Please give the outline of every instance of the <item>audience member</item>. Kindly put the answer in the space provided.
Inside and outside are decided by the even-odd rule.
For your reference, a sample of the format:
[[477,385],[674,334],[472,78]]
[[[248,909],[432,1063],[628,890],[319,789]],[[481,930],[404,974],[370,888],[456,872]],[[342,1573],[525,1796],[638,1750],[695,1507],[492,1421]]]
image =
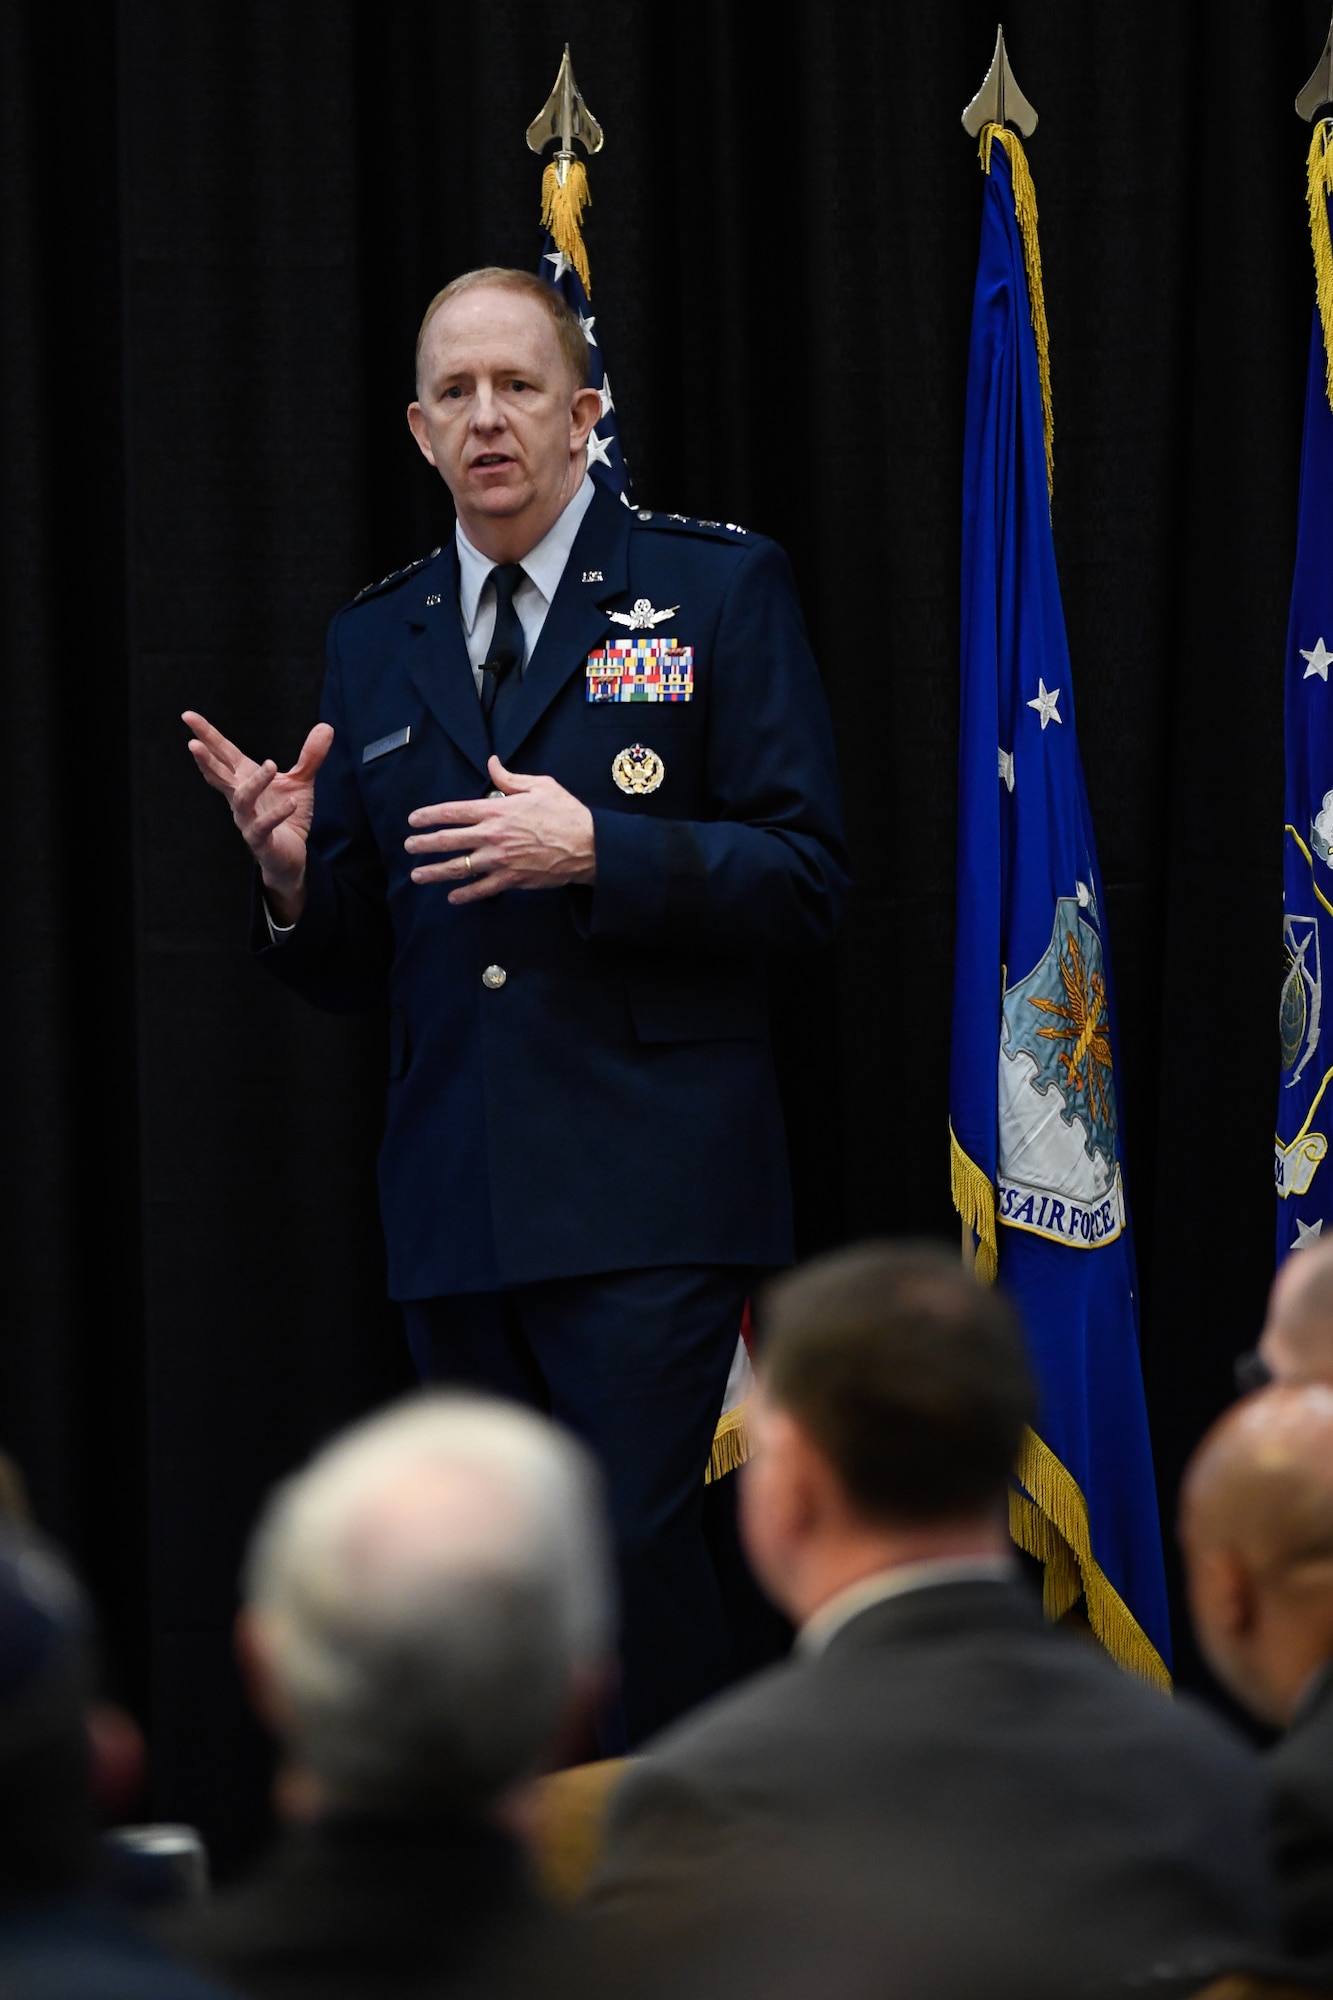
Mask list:
[[919,1885],[933,1870],[966,1898],[1010,1912],[1007,1970],[1049,1990],[1052,1965],[1077,1963],[1081,1987],[1144,1979],[1179,1991],[1261,1959],[1276,1946],[1276,1913],[1264,1842],[1263,1789],[1252,1754],[1207,1715],[1130,1679],[1090,1642],[1049,1627],[1016,1571],[1006,1532],[1006,1489],[1033,1398],[1018,1324],[1005,1298],[966,1277],[957,1259],[930,1248],[870,1245],[826,1257],[780,1280],[767,1294],[753,1458],[743,1474],[742,1527],[755,1574],[800,1628],[795,1656],[657,1739],[613,1798],[595,1897],[602,1911],[653,1923],[697,1900],[714,1908],[729,1879],[808,1853],[813,1870],[841,1848],[882,1861],[880,1913],[916,1922]]
[[1333,1981],[1333,1388],[1323,1384],[1265,1389],[1229,1410],[1205,1438],[1188,1469],[1182,1497],[1181,1530],[1193,1617],[1202,1650],[1215,1673],[1258,1718],[1287,1732],[1267,1757],[1273,1783],[1272,1831],[1287,1947],[1302,1959],[1319,1961],[1322,1978]]
[[1291,1385],[1315,1381],[1333,1383],[1333,1239],[1285,1257],[1271,1286],[1265,1322],[1257,1348],[1239,1358],[1237,1365],[1238,1384],[1244,1391],[1257,1388],[1270,1381]]
[[118,1754],[87,1727],[93,1687],[91,1614],[82,1593],[57,1553],[30,1529],[12,1518],[0,1523],[0,1991],[7,2000],[223,2000],[223,1989],[175,1963],[137,1933],[92,1887],[95,1851],[92,1797],[103,1758]]
[[238,1642],[253,1700],[289,1759],[278,1796],[289,1827],[255,1878],[166,1929],[187,1953],[265,2000],[506,1990],[526,1950],[548,1951],[551,1941],[505,1820],[505,1795],[538,1767],[566,1729],[578,1729],[603,1689],[612,1637],[608,1559],[593,1464],[579,1444],[533,1413],[474,1395],[415,1396],[342,1436],[275,1494],[261,1518],[248,1557]]

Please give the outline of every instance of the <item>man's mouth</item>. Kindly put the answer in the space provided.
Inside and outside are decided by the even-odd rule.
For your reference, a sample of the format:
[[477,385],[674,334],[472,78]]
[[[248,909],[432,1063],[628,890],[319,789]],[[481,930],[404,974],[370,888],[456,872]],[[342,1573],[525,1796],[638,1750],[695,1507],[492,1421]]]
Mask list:
[[509,455],[495,452],[480,455],[472,461],[473,469],[488,469],[506,465],[514,462]]

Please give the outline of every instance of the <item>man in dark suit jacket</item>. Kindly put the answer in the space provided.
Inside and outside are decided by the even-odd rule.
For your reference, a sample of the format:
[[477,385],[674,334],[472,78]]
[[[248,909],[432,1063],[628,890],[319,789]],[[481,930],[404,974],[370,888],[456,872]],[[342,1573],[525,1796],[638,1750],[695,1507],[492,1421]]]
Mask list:
[[1187,1475],[1182,1498],[1181,1527],[1195,1627],[1210,1667],[1258,1719],[1285,1732],[1266,1757],[1272,1789],[1271,1828],[1287,1946],[1295,1957],[1315,1964],[1324,1981],[1333,1981],[1333,1386],[1317,1382],[1266,1388],[1227,1411],[1199,1446]]
[[261,870],[255,946],[275,974],[318,1005],[347,1011],[389,1000],[391,1086],[379,1177],[391,1280],[423,1378],[467,1379],[542,1403],[590,1441],[607,1471],[622,1568],[625,1721],[633,1741],[715,1687],[723,1674],[722,1612],[700,1529],[701,1482],[753,1271],[790,1260],[791,1225],[784,1138],[766,1022],[765,956],[820,945],[832,935],[848,881],[828,716],[784,556],[740,527],[628,509],[586,474],[587,438],[600,409],[579,324],[550,287],[522,272],[485,271],[457,280],[433,301],[421,331],[412,431],[454,495],[459,530],[449,546],[362,595],[333,621],[322,719],[290,772],[249,760],[195,714],[191,749],[206,778],[226,795]]
[[113,1752],[106,1734],[89,1730],[93,1688],[93,1618],[83,1592],[55,1549],[17,1519],[0,1519],[0,1993],[8,2000],[226,2000],[230,1992],[169,1957],[139,1932],[98,1882],[98,1853],[94,1836],[93,1787],[111,1779]]
[[378,1996],[528,1993],[557,1977],[569,1942],[537,1903],[505,1800],[578,1726],[607,1670],[614,1609],[596,1473],[587,1452],[543,1418],[495,1399],[439,1392],[409,1399],[338,1438],[269,1502],[250,1546],[238,1642],[252,1699],[281,1744],[285,1763],[277,1794],[285,1832],[250,1880],[162,1924],[162,1934],[184,1954],[262,2000],[378,2000]]
[[[1029,1959],[996,1970],[1034,1980],[1077,1949],[1084,1986],[1149,1977],[1186,1991],[1274,1942],[1275,1920],[1263,1838],[1262,1785],[1250,1754],[1205,1714],[1127,1678],[1089,1641],[1050,1629],[1015,1571],[1005,1521],[1006,1482],[1032,1402],[1020,1333],[1010,1307],[941,1252],[870,1245],[815,1262],[771,1288],[760,1324],[766,1339],[751,1462],[742,1475],[742,1524],[755,1573],[799,1627],[795,1656],[652,1744],[615,1796],[596,1895],[602,1907],[643,1921],[701,1898],[712,1908],[733,1876],[751,1885],[776,1853],[791,1877],[806,1854],[816,1879],[839,1851],[854,1855],[884,1910],[920,1930],[919,1886],[934,1873],[967,1899],[1007,1908]],[[950,1897],[943,1897],[935,1944],[947,1957]],[[916,1862],[904,1881],[894,1861],[909,1849]]]

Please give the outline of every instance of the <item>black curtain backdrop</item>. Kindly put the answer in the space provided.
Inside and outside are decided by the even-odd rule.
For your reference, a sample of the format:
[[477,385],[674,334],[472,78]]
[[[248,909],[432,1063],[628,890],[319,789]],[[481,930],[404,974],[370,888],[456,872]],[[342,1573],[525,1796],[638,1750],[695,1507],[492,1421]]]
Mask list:
[[[256,753],[291,759],[316,708],[326,620],[362,584],[430,549],[450,529],[447,498],[404,427],[416,321],[438,284],[477,262],[535,263],[539,168],[522,143],[567,40],[608,146],[591,170],[594,306],[640,501],[762,528],[791,552],[835,713],[859,870],[856,906],[833,953],[774,971],[803,1251],[872,1233],[956,1235],[947,1176],[962,410],[981,190],[975,151],[958,124],[994,44],[993,0],[810,0],[757,13],[741,0],[226,0],[73,0],[62,10],[11,1],[0,10],[0,473],[5,987],[0,1441],[24,1464],[41,1519],[75,1551],[104,1607],[108,1681],[151,1723],[155,1813],[203,1822],[225,1867],[262,1826],[266,1751],[246,1716],[227,1647],[240,1549],[260,1494],[326,1434],[406,1381],[397,1316],[386,1306],[373,1174],[383,1070],[383,1023],[318,1017],[254,971],[243,950],[249,872],[226,814],[189,765],[178,711],[196,705]],[[1042,117],[1033,143],[1056,393],[1056,537],[1120,994],[1125,1124],[1142,1275],[1145,1367],[1168,1545],[1180,1465],[1229,1392],[1231,1357],[1254,1338],[1272,1265],[1272,1135],[1280,949],[1282,670],[1311,283],[1296,93],[1323,44],[1329,0],[1008,0],[1005,23],[1017,75]],[[1178,1616],[1181,1677],[1202,1675]]]

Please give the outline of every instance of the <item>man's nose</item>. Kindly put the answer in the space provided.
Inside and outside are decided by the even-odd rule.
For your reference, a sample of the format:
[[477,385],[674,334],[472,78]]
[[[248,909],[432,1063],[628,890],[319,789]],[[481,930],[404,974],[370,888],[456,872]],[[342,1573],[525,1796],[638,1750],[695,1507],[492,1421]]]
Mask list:
[[502,406],[486,383],[479,385],[473,406],[472,417],[472,427],[480,432],[490,432],[502,426],[504,419]]

